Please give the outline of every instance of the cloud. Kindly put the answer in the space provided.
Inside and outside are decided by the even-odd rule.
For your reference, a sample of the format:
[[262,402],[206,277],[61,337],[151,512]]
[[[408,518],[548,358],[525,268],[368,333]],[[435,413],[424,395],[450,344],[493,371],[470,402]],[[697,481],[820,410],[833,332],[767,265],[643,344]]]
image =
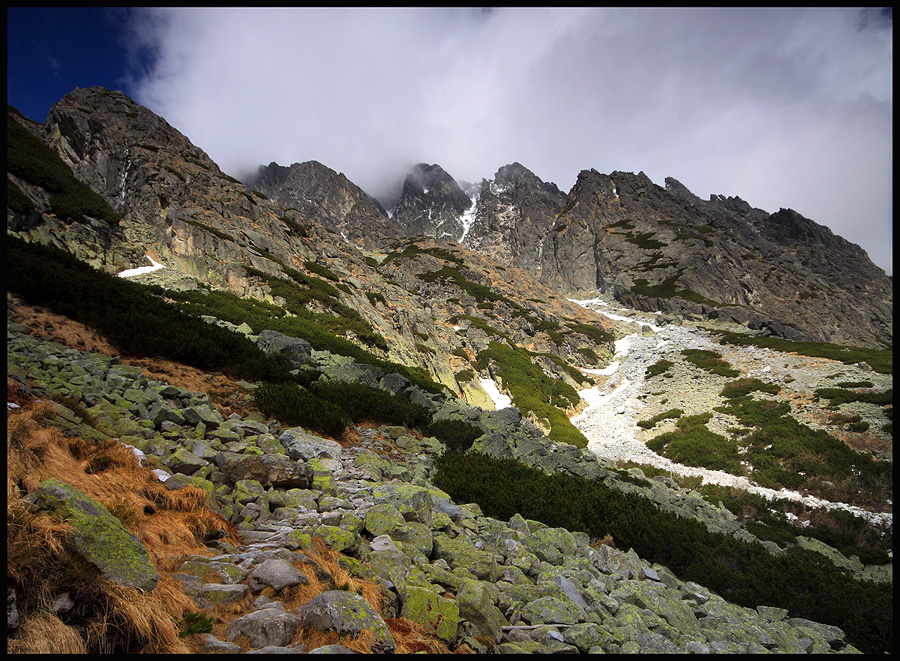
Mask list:
[[701,197],[717,194],[736,195],[768,211],[789,206],[865,248],[876,263],[891,272],[892,19],[888,14],[854,9],[771,9],[421,8],[193,9],[147,9],[134,13],[135,54],[143,64],[134,81],[135,99],[159,113],[233,175],[274,160],[284,165],[314,159],[340,171],[377,196],[416,162],[437,163],[459,180],[478,181],[515,160],[567,191],[581,169],[643,171],[657,183],[672,175]]

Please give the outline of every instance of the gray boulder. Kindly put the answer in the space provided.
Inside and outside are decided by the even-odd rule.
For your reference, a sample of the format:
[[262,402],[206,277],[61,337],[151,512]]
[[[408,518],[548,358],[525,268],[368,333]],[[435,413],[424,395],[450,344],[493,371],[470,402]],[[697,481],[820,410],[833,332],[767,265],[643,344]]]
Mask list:
[[100,503],[90,498],[70,485],[55,479],[48,479],[41,483],[33,495],[33,503],[40,509],[52,511],[75,527],[74,546],[83,557],[98,567],[104,576],[114,582],[148,591],[153,590],[159,579],[159,573],[151,561],[147,550],[136,536],[126,530],[119,521]]
[[297,367],[312,364],[312,346],[305,340],[293,337],[271,330],[263,330],[256,339],[257,345],[266,355],[280,355],[286,358],[293,366]]
[[309,583],[307,576],[285,560],[278,558],[271,558],[264,561],[249,574],[247,583],[251,590],[258,592],[270,585],[277,593],[290,586]]
[[240,480],[255,480],[266,487],[297,488],[305,489],[311,485],[314,477],[313,471],[308,465],[296,462],[284,455],[270,454],[265,455],[241,454],[230,452],[221,452],[216,454],[215,463],[231,482],[236,482]]
[[250,613],[234,620],[226,627],[224,634],[228,642],[233,642],[241,636],[246,636],[252,648],[258,648],[270,646],[277,646],[282,647],[288,645],[297,629],[302,623],[301,617],[277,609],[265,608]]
[[332,590],[321,593],[296,610],[303,626],[323,631],[334,631],[341,635],[356,637],[364,630],[369,630],[375,635],[375,641],[372,646],[372,653],[392,653],[396,648],[396,644],[390,631],[381,616],[359,595],[341,590]]

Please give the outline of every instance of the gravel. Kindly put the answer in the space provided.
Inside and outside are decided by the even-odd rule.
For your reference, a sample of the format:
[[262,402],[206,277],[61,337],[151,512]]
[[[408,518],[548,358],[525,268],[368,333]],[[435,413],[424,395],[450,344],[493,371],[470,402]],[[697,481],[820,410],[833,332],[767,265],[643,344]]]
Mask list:
[[[685,349],[704,349],[716,351],[745,377],[754,377],[782,388],[779,399],[786,395],[792,403],[792,415],[811,427],[826,428],[816,417],[822,406],[812,402],[814,389],[842,381],[870,380],[879,388],[891,388],[891,375],[880,375],[860,367],[823,359],[787,354],[759,347],[739,347],[716,342],[708,331],[686,325],[658,325],[654,317],[630,310],[612,309],[605,302],[595,299],[579,303],[611,319],[649,326],[655,333],[648,335],[635,333],[617,341],[614,361],[607,369],[588,371],[606,383],[580,393],[589,406],[571,421],[589,440],[588,448],[600,457],[614,461],[630,461],[663,469],[677,475],[702,477],[703,482],[741,488],[770,499],[779,498],[800,501],[809,506],[846,510],[871,520],[892,522],[891,513],[871,513],[843,503],[833,503],[785,489],[777,490],[758,486],[745,477],[676,463],[650,450],[645,444],[648,439],[675,428],[675,420],[663,420],[651,430],[640,429],[636,424],[668,409],[681,408],[686,416],[709,412],[724,401],[719,395],[723,385],[734,379],[712,375],[684,361],[680,352]],[[646,378],[646,369],[663,358],[673,361],[668,378]],[[737,420],[716,412],[708,425],[711,431],[724,435]]]

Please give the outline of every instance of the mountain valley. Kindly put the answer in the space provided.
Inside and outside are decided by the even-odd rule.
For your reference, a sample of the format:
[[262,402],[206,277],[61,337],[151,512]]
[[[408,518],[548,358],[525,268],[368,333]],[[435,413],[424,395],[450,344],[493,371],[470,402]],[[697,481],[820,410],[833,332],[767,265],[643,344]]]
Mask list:
[[[365,651],[582,651],[629,652],[890,651],[892,498],[892,280],[855,246],[789,208],[770,214],[735,198],[700,199],[671,177],[658,187],[642,173],[583,171],[568,195],[514,162],[476,185],[457,181],[437,164],[413,167],[397,200],[377,201],[342,175],[315,161],[265,166],[241,183],[166,122],[117,91],[76,89],[53,107],[44,126],[8,111],[8,394],[25,409],[47,399],[64,434],[134,446],[170,489],[200,487],[222,526],[217,539],[190,553],[237,566],[253,544],[281,548],[297,571],[314,549],[379,587],[376,619],[395,636],[421,626],[421,648],[390,645],[382,630]],[[241,651],[266,647],[229,624],[267,610],[307,608],[277,585],[235,580],[236,611],[199,606],[219,579],[181,579],[198,610],[219,618],[209,638],[239,642]],[[784,584],[736,586],[725,579],[768,561],[785,572],[828,577],[802,594],[810,609],[799,613]],[[576,480],[585,495],[601,488],[611,513],[633,497],[634,518],[581,520],[580,495],[555,508],[539,496],[556,494],[556,478]],[[707,543],[722,566],[698,568],[676,532],[668,546],[642,526],[663,519],[657,530],[697,525],[695,553]],[[48,489],[21,476],[7,483],[16,507]],[[13,581],[25,622],[41,600],[26,593],[21,575]],[[741,613],[708,608],[710,590],[743,607]],[[273,467],[267,475],[238,468],[257,456]],[[459,623],[450,631],[429,615],[434,608]],[[306,491],[304,504],[288,504],[288,491]],[[59,621],[76,630],[81,624],[58,609]],[[754,626],[770,632],[764,643],[753,641]],[[78,324],[74,340],[53,330]],[[218,395],[198,385],[229,382]],[[157,562],[166,586],[177,575]],[[294,477],[274,480],[275,465]],[[290,635],[273,647],[299,646]],[[212,651],[195,637],[191,651]],[[256,554],[247,569],[270,560]],[[357,631],[339,644],[359,643]]]

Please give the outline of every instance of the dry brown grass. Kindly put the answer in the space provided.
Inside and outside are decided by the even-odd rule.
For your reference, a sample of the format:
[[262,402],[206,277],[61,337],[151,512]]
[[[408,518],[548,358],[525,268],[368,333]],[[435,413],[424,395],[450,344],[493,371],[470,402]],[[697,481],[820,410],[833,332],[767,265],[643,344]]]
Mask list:
[[[114,441],[96,443],[76,437],[68,438],[47,423],[57,414],[53,401],[37,402],[8,377],[8,400],[22,407],[7,411],[7,531],[8,581],[15,586],[22,625],[8,638],[7,651],[18,653],[203,653],[202,636],[179,637],[179,623],[186,613],[199,610],[178,581],[170,577],[188,555],[211,555],[203,540],[209,533],[223,536],[240,546],[236,528],[209,510],[205,491],[188,487],[170,492],[126,447]],[[74,529],[48,513],[34,512],[22,498],[47,478],[61,479],[104,505],[145,545],[162,578],[149,594],[102,579],[95,568],[71,553],[66,541]],[[309,584],[288,588],[276,596],[269,587],[262,594],[278,598],[290,612],[324,591],[341,588],[359,594],[382,616],[383,596],[379,584],[352,576],[339,562],[343,556],[314,536],[312,548],[303,551],[313,561],[295,564],[309,579]],[[208,394],[224,415],[236,412],[244,415],[255,410],[244,402],[246,392],[231,379],[160,359],[126,359],[122,362],[140,366],[146,377]],[[81,324],[19,302],[15,320],[64,345],[116,357],[120,352]],[[428,630],[404,618],[386,618],[400,653],[446,653],[449,649]],[[358,652],[369,653],[375,637],[367,630],[355,638],[301,628],[292,641],[314,647],[336,643]],[[205,611],[214,619],[213,635],[224,640],[224,630],[233,619],[254,610],[255,594],[240,601]],[[77,606],[59,617],[48,608],[56,595],[68,590]]]
[[7,652],[15,654],[85,654],[87,650],[83,639],[76,629],[65,624],[54,614],[48,611],[39,611],[23,620],[14,638],[8,638],[7,647]]
[[[141,367],[145,377],[188,389],[193,392],[202,392],[208,394],[225,418],[236,411],[242,415],[259,411],[244,399],[248,392],[238,385],[237,381],[220,374],[213,374],[161,358],[132,358],[122,356],[123,364]],[[7,294],[16,304],[12,314],[14,320],[29,327],[36,335],[46,337],[60,344],[82,351],[98,353],[109,356],[120,356],[121,352],[89,327],[65,317],[25,303],[16,297]]]
[[47,337],[54,341],[79,350],[103,354],[109,356],[117,356],[120,352],[101,336],[91,329],[66,317],[50,312],[39,307],[27,305],[19,298],[8,293],[8,297],[16,304],[12,312],[13,320],[30,328],[34,334]]
[[[58,478],[106,506],[145,546],[159,566],[166,559],[210,553],[202,541],[212,531],[239,541],[232,526],[208,509],[206,492],[191,487],[169,492],[147,468],[140,465],[131,450],[114,441],[95,443],[78,437],[68,438],[46,422],[54,416],[54,403],[22,400],[22,408],[7,412],[7,554],[8,580],[15,584],[22,624],[8,641],[8,649],[22,652],[63,649],[68,651],[181,653],[189,651],[186,642],[178,637],[178,621],[188,611],[197,609],[178,581],[171,579],[163,569],[158,585],[148,593],[101,579],[98,570],[68,550],[72,527],[47,513],[33,511],[21,497],[34,491],[44,479]],[[51,600],[60,592],[69,592],[76,606],[61,617],[48,615]],[[74,644],[73,631],[82,642]]]

